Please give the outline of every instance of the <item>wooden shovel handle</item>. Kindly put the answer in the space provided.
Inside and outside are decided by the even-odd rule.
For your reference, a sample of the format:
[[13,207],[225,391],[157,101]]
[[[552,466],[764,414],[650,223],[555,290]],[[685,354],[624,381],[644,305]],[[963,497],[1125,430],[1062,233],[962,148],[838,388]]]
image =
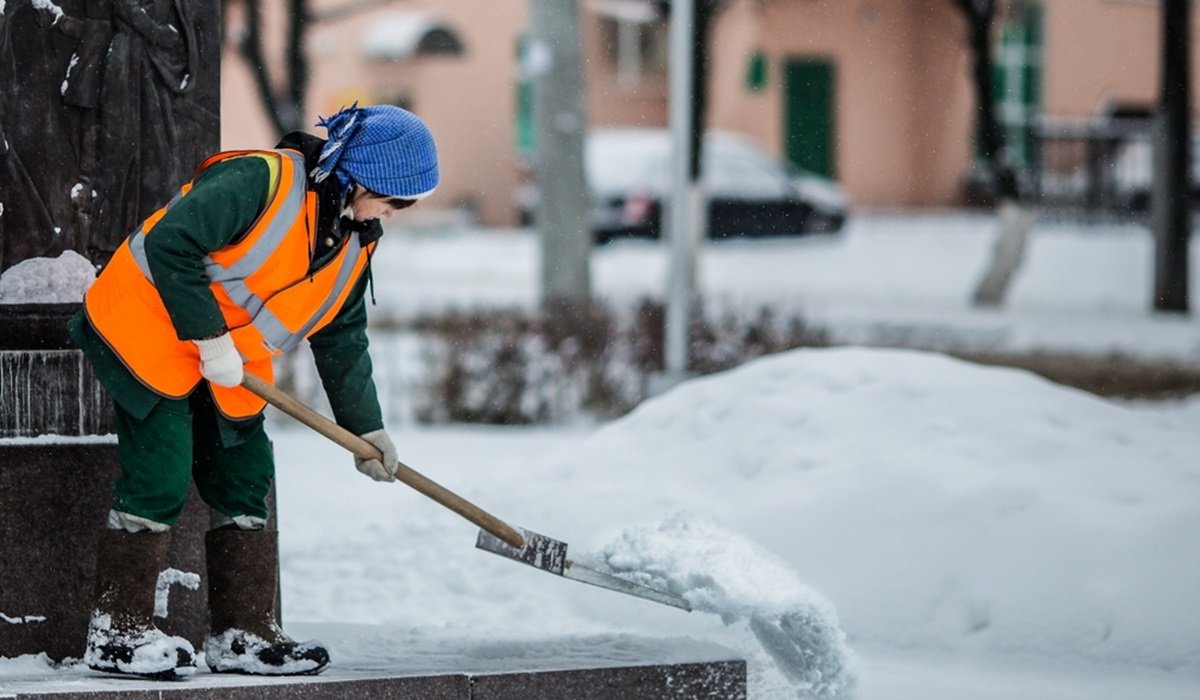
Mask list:
[[[382,459],[382,454],[378,448],[270,384],[247,372],[241,385],[280,410],[363,459]],[[497,518],[402,463],[397,463],[396,478],[445,507],[453,511],[511,546],[519,549],[524,547],[524,539],[516,530]]]

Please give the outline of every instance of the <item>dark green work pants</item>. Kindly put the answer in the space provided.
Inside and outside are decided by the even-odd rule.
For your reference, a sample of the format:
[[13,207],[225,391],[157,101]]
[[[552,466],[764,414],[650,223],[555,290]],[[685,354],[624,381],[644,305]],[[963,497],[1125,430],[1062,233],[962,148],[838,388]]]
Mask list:
[[116,427],[122,473],[115,485],[115,510],[169,525],[176,523],[184,507],[190,482],[194,480],[201,498],[216,511],[231,518],[244,515],[264,519],[268,518],[267,497],[274,475],[273,450],[259,419],[256,427],[244,432],[236,445],[226,446],[222,440],[216,409],[207,387],[203,383],[190,397],[176,400],[162,399],[141,422],[114,402]]

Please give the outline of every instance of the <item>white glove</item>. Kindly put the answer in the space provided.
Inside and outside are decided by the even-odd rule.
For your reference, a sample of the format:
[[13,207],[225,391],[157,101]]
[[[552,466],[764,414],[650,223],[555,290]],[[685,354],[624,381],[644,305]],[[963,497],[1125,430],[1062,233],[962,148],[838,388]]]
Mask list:
[[230,333],[227,332],[216,338],[192,341],[198,346],[201,359],[200,370],[203,377],[212,383],[224,387],[234,387],[240,384],[244,375],[243,362],[240,354],[236,348]]
[[382,454],[383,460],[373,459],[364,459],[355,455],[355,465],[357,470],[375,480],[390,482],[395,481],[395,472],[398,467],[398,456],[396,448],[385,429],[380,429],[359,436],[379,449]]

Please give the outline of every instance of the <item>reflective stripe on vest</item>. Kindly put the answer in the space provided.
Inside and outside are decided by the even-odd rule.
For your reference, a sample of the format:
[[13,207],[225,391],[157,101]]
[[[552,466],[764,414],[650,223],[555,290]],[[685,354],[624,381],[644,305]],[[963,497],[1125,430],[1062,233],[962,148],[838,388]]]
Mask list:
[[[198,260],[248,373],[270,382],[273,376],[272,359],[331,322],[365,270],[375,243],[363,246],[357,236],[348,235],[333,256],[319,268],[312,268],[312,242],[318,210],[316,194],[307,189],[302,159],[298,153],[283,151],[225,151],[207,160],[197,172],[197,178],[211,165],[229,158],[254,155],[265,158],[273,175],[266,207],[250,227],[233,242]],[[163,397],[183,398],[202,382],[197,344],[179,338],[148,264],[147,244],[169,209],[192,191],[192,183],[185,183],[173,200],[149,216],[117,249],[83,298],[86,316],[107,345],[138,380]],[[208,385],[220,414],[239,421],[260,414],[266,403],[244,388]],[[247,258],[255,264],[240,264]]]
[[[261,267],[276,251],[286,237],[294,221],[303,213],[306,193],[303,155],[292,151],[283,151],[282,155],[291,159],[296,176],[292,178],[292,184],[278,210],[261,235],[243,255],[229,267],[225,267],[208,256],[204,257],[205,271],[211,281],[221,286],[234,304],[243,309],[272,352],[292,350],[298,346],[343,293],[352,280],[356,262],[361,251],[361,245],[357,236],[349,236],[333,286],[327,298],[308,320],[294,333],[266,307],[266,301],[252,291],[245,283],[245,279]],[[140,227],[129,240],[131,254],[145,277],[153,285],[154,281],[145,253],[145,231]],[[180,192],[166,206],[166,211],[183,198]]]
[[342,258],[335,281],[330,293],[322,304],[302,327],[293,333],[266,307],[266,301],[251,291],[245,283],[243,276],[228,275],[230,270],[206,258],[206,270],[210,278],[225,290],[232,302],[247,312],[253,325],[262,335],[272,351],[288,351],[298,346],[321,318],[325,315],[336,300],[340,298],[351,278],[361,247],[357,236],[351,236],[346,243],[346,250]]
[[[131,253],[139,268],[152,285],[154,283],[153,277],[145,253],[145,243],[144,222],[138,228],[130,237],[128,241]],[[174,196],[168,203],[164,209],[170,208],[183,198],[183,192],[181,191]]]

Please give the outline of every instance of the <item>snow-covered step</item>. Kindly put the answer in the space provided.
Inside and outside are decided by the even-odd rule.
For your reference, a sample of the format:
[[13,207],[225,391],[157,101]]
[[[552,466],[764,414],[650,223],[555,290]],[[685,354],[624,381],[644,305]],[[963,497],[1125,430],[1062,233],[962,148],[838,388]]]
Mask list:
[[[66,668],[55,677],[24,680],[12,677],[0,697],[21,700],[116,700],[120,698],[144,698],[158,700],[225,700],[229,698],[253,698],[257,700],[292,700],[298,698],[320,698],[324,700],[360,700],[364,698],[421,698],[425,700],[496,700],[518,698],[526,700],[690,700],[694,698],[718,698],[736,700],[747,699],[746,662],[734,659],[688,663],[613,663],[595,666],[597,659],[581,658],[583,668],[567,668],[559,658],[558,667],[527,671],[520,661],[511,661],[511,671],[473,671],[482,664],[465,653],[459,660],[462,671],[394,672],[378,669],[332,668],[319,676],[275,678],[198,673],[184,681],[166,682],[102,676]],[[584,652],[588,640],[580,639],[574,652]],[[532,664],[535,668],[548,665],[544,662]]]

